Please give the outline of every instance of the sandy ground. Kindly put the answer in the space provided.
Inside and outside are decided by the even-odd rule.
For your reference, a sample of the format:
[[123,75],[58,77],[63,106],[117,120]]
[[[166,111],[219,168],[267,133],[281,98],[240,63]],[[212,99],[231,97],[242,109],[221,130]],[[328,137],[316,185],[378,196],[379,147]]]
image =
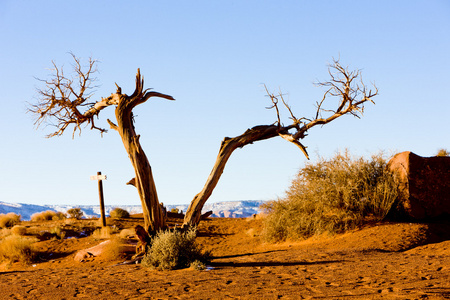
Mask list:
[[[43,241],[36,244],[40,254],[41,262],[26,266],[18,264],[0,266],[0,299],[7,299],[235,299],[450,299],[450,223],[417,224],[405,223],[376,224],[342,235],[318,237],[299,242],[272,245],[263,243],[260,238],[262,220],[234,219],[209,219],[201,223],[198,240],[207,250],[211,250],[214,258],[208,269],[203,271],[190,270],[160,271],[149,269],[137,264],[117,264],[124,260],[113,261],[101,256],[91,258],[84,262],[76,262],[74,258],[76,251],[97,245],[101,241],[88,237]],[[140,219],[130,219],[116,222],[119,228],[133,227]],[[89,223],[75,225],[88,231]],[[30,229],[40,224],[27,224]]]

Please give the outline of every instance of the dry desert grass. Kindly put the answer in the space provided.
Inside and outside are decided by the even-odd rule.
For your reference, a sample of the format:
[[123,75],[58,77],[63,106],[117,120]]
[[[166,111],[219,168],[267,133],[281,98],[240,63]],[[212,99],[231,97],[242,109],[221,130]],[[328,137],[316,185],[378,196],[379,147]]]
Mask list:
[[[314,237],[298,242],[285,242],[278,244],[264,243],[261,236],[263,225],[262,219],[227,219],[213,218],[201,222],[197,240],[213,257],[206,270],[199,271],[191,268],[168,271],[155,270],[138,264],[121,264],[126,259],[110,248],[105,254],[86,258],[82,263],[74,260],[77,251],[98,245],[102,241],[92,235],[96,228],[96,221],[80,219],[67,225],[64,221],[22,222],[21,226],[26,227],[26,234],[37,236],[41,240],[33,245],[38,257],[32,264],[16,263],[2,264],[0,271],[0,285],[2,299],[63,299],[76,298],[107,299],[446,299],[450,298],[450,224],[446,222],[422,224],[410,223],[378,223],[343,234]],[[143,221],[138,218],[109,220],[117,231],[132,228]],[[67,233],[64,239],[57,239],[41,232],[59,226]],[[133,255],[128,246],[121,254]],[[121,234],[131,242],[129,234]],[[173,219],[171,225],[182,221]],[[117,232],[114,243],[119,241]]]

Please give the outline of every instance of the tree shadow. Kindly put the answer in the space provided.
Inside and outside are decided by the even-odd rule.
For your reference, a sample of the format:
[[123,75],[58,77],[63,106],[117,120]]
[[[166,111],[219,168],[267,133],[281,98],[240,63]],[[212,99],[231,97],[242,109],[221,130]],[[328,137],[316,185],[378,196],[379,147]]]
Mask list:
[[25,273],[34,272],[35,270],[15,270],[11,271],[0,271],[0,275],[14,274],[17,273]]
[[213,256],[212,259],[220,259],[233,258],[240,257],[257,255],[262,254],[266,254],[278,252],[284,252],[287,250],[271,250],[269,251],[259,252],[251,253],[237,254],[233,255],[217,256]]
[[211,266],[216,268],[223,267],[262,267],[285,266],[289,266],[312,265],[323,264],[338,263],[346,261],[344,260],[331,260],[311,262],[303,261],[263,261],[241,262],[236,262],[232,261],[226,262],[214,262],[214,260],[221,259],[233,258],[242,257],[247,257],[256,255],[273,253],[280,252],[284,252],[288,250],[271,250],[269,251],[253,253],[250,253],[231,255],[212,257],[212,261],[210,264]]
[[325,264],[340,263],[346,260],[327,260],[325,261],[308,262],[306,261],[291,261],[287,262],[277,261],[271,261],[269,262],[265,261],[243,262],[211,262],[210,265],[215,268],[224,267],[265,267],[288,266],[297,266],[316,265]]
[[77,252],[78,251],[68,251],[66,252],[54,251],[50,253],[48,252],[42,251],[36,253],[36,262],[46,262],[54,260],[63,259]]

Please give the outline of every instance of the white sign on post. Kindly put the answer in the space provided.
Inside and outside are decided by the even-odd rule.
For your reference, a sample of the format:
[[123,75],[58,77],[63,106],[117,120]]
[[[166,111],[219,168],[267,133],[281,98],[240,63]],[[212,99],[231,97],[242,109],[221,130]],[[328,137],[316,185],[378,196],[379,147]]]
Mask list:
[[105,175],[94,175],[90,176],[90,179],[93,180],[106,180],[107,178],[107,176]]

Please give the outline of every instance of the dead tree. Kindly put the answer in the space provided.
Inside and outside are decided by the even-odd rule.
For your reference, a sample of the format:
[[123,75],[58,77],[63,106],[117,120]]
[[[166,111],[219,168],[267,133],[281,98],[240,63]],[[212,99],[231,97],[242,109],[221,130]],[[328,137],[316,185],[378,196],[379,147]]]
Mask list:
[[74,61],[73,69],[76,75],[76,79],[64,76],[63,68],[59,68],[53,63],[54,73],[49,80],[41,80],[45,85],[45,89],[38,89],[38,103],[29,106],[29,111],[37,116],[36,124],[38,128],[43,123],[55,122],[56,131],[46,137],[61,136],[69,126],[73,125],[73,135],[82,128],[83,124],[90,125],[91,129],[95,129],[103,133],[108,130],[95,125],[94,120],[102,110],[110,106],[115,106],[116,123],[107,120],[111,128],[119,133],[125,148],[135,171],[134,185],[138,191],[143,210],[145,229],[150,232],[166,227],[164,215],[159,202],[150,164],[139,142],[139,135],[135,133],[133,113],[133,108],[145,102],[152,97],[158,97],[170,100],[175,99],[171,96],[143,89],[144,81],[138,68],[136,79],[135,91],[130,96],[123,94],[120,87],[116,83],[117,91],[108,97],[96,102],[89,102],[92,95],[93,84],[96,79],[92,77],[96,70],[96,60],[90,59],[86,69],[81,65],[80,60],[72,54]]
[[[373,91],[367,88],[360,78],[358,83],[357,80],[361,75],[359,70],[351,71],[341,66],[338,60],[333,60],[333,62],[329,67],[330,80],[326,82],[319,82],[317,85],[327,88],[321,101],[316,102],[317,109],[314,117],[310,119],[305,117],[297,118],[293,113],[290,107],[284,99],[282,92],[276,95],[265,89],[272,102],[272,106],[268,109],[275,109],[277,120],[274,124],[256,126],[233,138],[225,137],[221,144],[217,158],[213,168],[202,190],[194,198],[191,202],[184,219],[184,227],[195,226],[200,222],[202,208],[211,195],[219,180],[224,170],[225,166],[233,151],[255,142],[279,136],[288,141],[293,143],[300,148],[304,155],[309,159],[306,147],[299,141],[307,136],[307,131],[311,128],[318,125],[324,125],[332,121],[341,116],[349,114],[359,118],[362,114],[364,110],[364,104],[369,101],[373,103],[372,98],[378,94],[378,90],[375,85]],[[280,108],[280,101],[290,114],[291,125],[284,126],[281,121]],[[325,108],[324,106],[329,96],[340,98],[336,108]]]
[[[135,171],[135,177],[127,183],[137,188],[142,204],[145,228],[150,234],[165,227],[165,215],[159,202],[150,164],[139,142],[139,135],[135,134],[133,108],[145,102],[152,97],[158,97],[170,100],[175,100],[171,96],[143,89],[144,82],[138,68],[135,91],[130,96],[123,94],[120,87],[116,83],[117,91],[108,97],[96,102],[90,102],[93,79],[92,75],[96,72],[95,65],[97,61],[90,59],[86,71],[82,68],[79,59],[72,55],[75,62],[74,68],[76,79],[69,78],[64,75],[63,69],[57,67],[54,63],[54,76],[49,80],[43,80],[46,88],[38,91],[38,103],[30,106],[28,110],[37,116],[36,126],[55,120],[56,131],[47,137],[61,136],[69,126],[73,125],[73,136],[85,123],[104,134],[107,130],[95,125],[94,120],[104,108],[115,105],[116,124],[107,119],[110,127],[119,133]],[[270,109],[275,109],[277,120],[274,124],[256,126],[246,131],[241,135],[233,138],[226,137],[222,142],[214,167],[204,186],[203,190],[195,196],[190,205],[184,219],[184,227],[197,225],[201,219],[201,210],[216,186],[232,153],[237,149],[255,142],[279,136],[299,147],[306,157],[309,158],[306,148],[299,140],[305,138],[309,129],[317,125],[324,125],[343,115],[350,114],[359,118],[364,109],[364,104],[378,94],[376,86],[374,92],[367,89],[362,80],[358,84],[356,81],[360,75],[360,71],[350,71],[340,65],[335,59],[329,69],[331,80],[317,84],[327,88],[321,101],[317,102],[317,108],[315,116],[310,119],[304,117],[300,118],[295,117],[291,109],[285,101],[281,92],[276,95],[266,90],[272,102]],[[281,121],[280,102],[290,113],[290,125],[284,126]],[[337,108],[331,109],[323,107],[329,96],[339,97]]]

